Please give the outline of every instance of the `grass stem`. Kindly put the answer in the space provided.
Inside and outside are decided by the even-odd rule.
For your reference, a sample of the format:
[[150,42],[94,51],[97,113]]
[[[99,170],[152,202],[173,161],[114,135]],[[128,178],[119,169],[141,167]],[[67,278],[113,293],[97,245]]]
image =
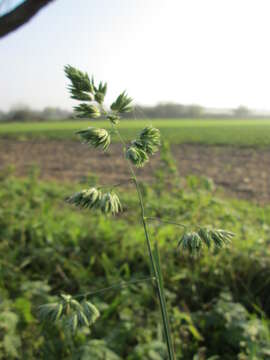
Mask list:
[[106,292],[109,290],[117,289],[127,287],[131,285],[139,283],[144,282],[155,280],[155,278],[153,277],[146,277],[148,278],[137,279],[126,282],[122,282],[113,284],[107,287],[96,290],[91,291],[86,293],[73,296],[73,298],[81,298],[101,293]]
[[[155,257],[152,249],[149,235],[145,213],[144,204],[142,195],[138,181],[133,167],[127,159],[128,166],[134,182],[137,192],[140,205],[141,213],[141,218],[144,230],[149,257],[151,266],[151,274],[156,278],[157,290],[158,297],[161,311],[164,333],[168,352],[169,360],[175,360],[175,356],[173,346],[172,338],[170,329],[166,303],[165,298],[165,294],[162,281],[162,277],[160,265],[159,261],[159,257]],[[127,146],[118,129],[113,125],[112,125],[119,139],[123,146],[124,157],[127,158],[125,153]]]
[[179,223],[171,221],[163,220],[159,218],[153,217],[147,217],[146,220],[153,221],[158,221],[162,223],[169,224],[170,224],[181,227],[186,228],[186,225]]

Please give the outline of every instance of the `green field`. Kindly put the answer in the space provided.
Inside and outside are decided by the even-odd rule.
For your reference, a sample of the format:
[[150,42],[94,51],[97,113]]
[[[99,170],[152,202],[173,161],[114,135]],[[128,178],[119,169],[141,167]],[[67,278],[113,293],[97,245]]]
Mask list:
[[[119,126],[123,135],[129,139],[134,136],[134,131],[141,129],[142,125],[151,123],[160,129],[163,136],[172,143],[193,143],[227,145],[252,146],[259,146],[261,147],[270,145],[270,120],[194,120],[188,119],[182,120],[170,120],[163,119],[159,120],[122,120]],[[23,139],[31,138],[70,139],[76,130],[90,126],[96,126],[108,128],[109,125],[107,121],[84,121],[72,120],[74,121],[52,122],[26,123],[8,123],[0,125],[0,137],[9,137]]]

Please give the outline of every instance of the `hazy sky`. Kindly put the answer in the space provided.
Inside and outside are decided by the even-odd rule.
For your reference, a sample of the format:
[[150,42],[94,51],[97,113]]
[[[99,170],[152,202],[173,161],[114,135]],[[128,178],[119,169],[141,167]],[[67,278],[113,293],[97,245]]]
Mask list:
[[73,101],[69,100],[62,66],[68,63],[94,75],[97,80],[107,80],[109,85],[109,101],[124,88],[139,104],[153,104],[159,101],[171,101],[183,103],[194,103],[214,107],[235,107],[240,104],[247,105],[252,108],[270,109],[270,0],[57,0],[43,10],[30,22],[16,32],[0,40],[0,109],[6,110],[11,106],[18,103],[28,104],[35,108],[41,108],[48,105],[71,108]]

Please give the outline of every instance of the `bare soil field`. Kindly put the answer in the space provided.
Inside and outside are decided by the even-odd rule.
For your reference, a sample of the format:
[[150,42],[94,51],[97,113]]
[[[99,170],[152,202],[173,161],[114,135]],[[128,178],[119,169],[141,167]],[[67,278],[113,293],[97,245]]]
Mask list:
[[[79,181],[85,176],[97,174],[104,184],[127,178],[128,173],[125,161],[121,157],[121,146],[117,144],[112,144],[112,150],[110,154],[94,151],[74,141],[64,141],[42,140],[32,141],[4,140],[0,139],[0,171],[12,164],[18,177],[26,175],[34,164],[40,168],[40,177],[46,180]],[[173,145],[172,151],[178,166],[180,176],[194,175],[211,177],[217,186],[223,186],[226,195],[248,199],[263,204],[270,203],[270,149],[240,148],[223,146],[183,145]],[[143,169],[138,171],[144,179],[151,180],[154,169],[159,160],[158,154],[152,162]]]

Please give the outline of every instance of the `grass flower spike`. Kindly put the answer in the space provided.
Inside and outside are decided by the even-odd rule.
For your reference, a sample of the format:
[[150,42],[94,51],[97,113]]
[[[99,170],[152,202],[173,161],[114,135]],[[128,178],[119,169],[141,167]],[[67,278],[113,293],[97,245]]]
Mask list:
[[67,86],[71,94],[71,98],[78,100],[89,101],[95,100],[94,99],[94,87],[92,82],[89,78],[88,74],[84,73],[77,69],[69,65],[67,65],[64,69],[67,77],[71,81],[71,85]]
[[107,84],[105,83],[100,82],[98,88],[94,87],[95,89],[95,93],[94,97],[96,102],[100,104],[102,104],[104,100],[107,90]]
[[138,143],[141,143],[144,149],[147,153],[149,155],[153,155],[158,149],[161,143],[160,140],[160,131],[152,126],[147,126],[149,127],[144,128],[140,134]]
[[95,208],[99,208],[102,195],[101,191],[95,188],[92,188],[88,189],[82,190],[67,198],[66,201],[69,203],[82,208],[88,208],[90,209]]
[[149,159],[149,158],[146,152],[143,148],[141,148],[136,145],[133,145],[129,147],[126,153],[126,155],[127,159],[131,161],[136,167],[142,167]]
[[126,93],[125,91],[119,95],[114,103],[113,102],[111,106],[111,110],[112,110],[119,113],[124,113],[132,111],[132,105],[131,107],[132,98],[129,98]]
[[141,131],[139,138],[132,141],[131,144],[126,153],[126,157],[137,167],[141,167],[145,165],[145,163],[149,160],[149,156],[153,155],[157,151],[160,144],[160,134],[159,130],[151,126],[148,126]]
[[108,192],[104,194],[99,190],[95,188],[91,188],[87,190],[86,189],[76,193],[66,199],[67,202],[81,208],[96,209],[100,209],[104,213],[109,213],[116,214],[122,211],[122,206],[118,197],[115,193]]
[[203,243],[201,237],[195,232],[186,232],[188,233],[184,233],[184,234],[179,242],[178,246],[180,246],[185,250],[187,250],[193,255],[199,252],[200,252]]
[[59,301],[59,302],[52,303],[41,305],[39,310],[40,318],[49,321],[54,321],[62,320],[66,326],[74,332],[79,328],[86,326],[89,327],[94,324],[100,315],[99,310],[90,302],[85,300],[80,303],[70,295],[61,295]]
[[233,233],[222,229],[211,229],[207,227],[201,227],[198,232],[185,232],[178,243],[178,247],[180,247],[184,250],[187,250],[193,255],[200,252],[205,245],[209,249],[212,247],[221,248],[229,244],[234,235]]
[[118,197],[115,193],[107,193],[103,195],[101,200],[100,203],[100,207],[103,213],[110,213],[115,214],[122,211],[122,206]]
[[74,107],[74,109],[78,117],[82,118],[86,118],[95,119],[99,117],[100,117],[101,114],[99,108],[96,106],[95,105],[82,103],[77,106]]
[[106,150],[110,144],[111,139],[110,135],[107,130],[96,128],[90,127],[86,129],[76,132],[83,140],[83,142],[88,144],[96,148],[99,147],[103,147],[104,150]]

